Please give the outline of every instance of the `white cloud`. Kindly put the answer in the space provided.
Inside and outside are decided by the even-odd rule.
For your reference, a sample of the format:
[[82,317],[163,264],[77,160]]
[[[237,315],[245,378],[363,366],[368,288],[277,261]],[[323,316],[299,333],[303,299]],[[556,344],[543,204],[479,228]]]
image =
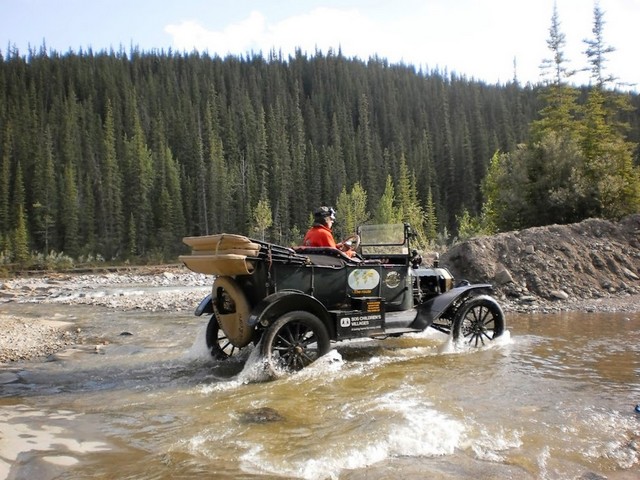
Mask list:
[[253,51],[267,52],[274,48],[288,55],[298,48],[312,54],[317,48],[325,52],[330,48],[346,47],[351,51],[350,55],[357,55],[361,52],[371,52],[371,37],[366,31],[373,32],[376,28],[372,21],[354,9],[344,10],[325,8],[317,8],[307,13],[288,17],[276,23],[268,24],[263,14],[253,10],[247,19],[228,26],[220,31],[210,31],[196,21],[184,21],[179,24],[168,25],[164,31],[172,36],[174,45],[177,49],[189,51],[194,48],[224,55],[228,53],[241,54]]
[[[539,66],[543,59],[550,56],[546,43],[549,33],[553,2],[533,3],[510,0],[494,0],[490,3],[467,0],[447,2],[416,2],[413,8],[406,8],[389,9],[387,14],[354,8],[338,8],[318,7],[301,14],[293,14],[271,22],[260,11],[253,11],[244,19],[214,32],[194,20],[166,26],[165,31],[172,36],[174,47],[179,50],[204,50],[221,55],[257,52],[281,51],[286,57],[298,48],[312,55],[317,49],[325,53],[330,49],[341,49],[345,56],[366,59],[374,55],[396,62],[402,61],[420,67],[439,68],[492,83],[509,81],[513,78],[515,58],[518,78],[523,82],[538,82],[540,75]],[[593,6],[583,0],[557,0],[562,28],[567,38],[567,53],[575,68],[584,65],[582,40],[590,35]],[[629,21],[623,23],[617,10],[611,15],[606,9],[610,2],[627,2],[636,0],[601,0],[606,20],[610,19],[605,28],[611,30],[611,38],[617,40],[620,30],[628,32]],[[614,63],[612,56],[611,71],[627,79],[638,71],[635,65],[630,69],[627,62]],[[628,48],[629,39],[620,41]]]
[[174,47],[179,50],[189,51],[195,49],[203,51],[207,50],[212,53],[218,53],[223,56],[229,53],[234,54],[244,53],[252,50],[261,50],[266,33],[266,24],[263,14],[253,10],[245,20],[228,26],[219,32],[208,30],[198,22],[191,20],[187,20],[177,24],[170,24],[165,27],[165,32],[172,36]]
[[354,51],[359,49],[357,40],[361,33],[369,28],[371,23],[369,19],[359,13],[356,9],[341,10],[326,8],[317,8],[308,13],[287,18],[273,25],[269,30],[269,35],[265,40],[265,46],[280,46],[287,51],[291,51],[298,47],[305,51],[311,53],[317,48],[325,52],[330,48],[336,48],[341,45],[346,46]]
[[330,49],[340,49],[348,57],[357,57],[365,60],[374,55],[396,62],[402,61],[419,66],[442,68],[493,82],[509,80],[512,76],[512,64],[515,53],[500,47],[512,40],[504,38],[505,32],[497,25],[490,25],[482,35],[475,34],[473,27],[483,9],[475,6],[478,11],[461,10],[447,5],[447,10],[437,5],[376,19],[357,9],[315,8],[306,13],[290,16],[270,24],[262,13],[254,11],[245,20],[229,25],[220,31],[210,31],[198,22],[189,21],[167,26],[164,30],[172,36],[175,49],[190,51],[194,48],[220,54],[242,54],[252,51],[268,52],[273,49],[281,51],[286,57],[298,48],[310,54],[318,49],[325,53]]

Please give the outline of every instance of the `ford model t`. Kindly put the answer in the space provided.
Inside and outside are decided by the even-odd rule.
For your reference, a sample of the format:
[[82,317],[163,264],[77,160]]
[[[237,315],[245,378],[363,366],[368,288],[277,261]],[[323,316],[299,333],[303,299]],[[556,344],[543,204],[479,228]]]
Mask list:
[[196,315],[211,314],[206,333],[207,345],[215,359],[227,359],[250,345],[257,345],[271,372],[300,370],[329,351],[331,343],[363,337],[381,338],[419,332],[429,327],[451,335],[454,341],[480,347],[500,336],[506,327],[501,307],[490,295],[492,285],[461,282],[455,286],[451,273],[436,262],[423,266],[421,257],[411,246],[413,235],[408,224],[361,226],[352,238],[357,254],[352,259],[336,248],[320,247],[288,248],[237,235],[224,234],[184,238],[184,242],[193,249],[191,254],[180,256],[181,261],[191,270],[214,276],[212,293],[203,300],[196,310]]

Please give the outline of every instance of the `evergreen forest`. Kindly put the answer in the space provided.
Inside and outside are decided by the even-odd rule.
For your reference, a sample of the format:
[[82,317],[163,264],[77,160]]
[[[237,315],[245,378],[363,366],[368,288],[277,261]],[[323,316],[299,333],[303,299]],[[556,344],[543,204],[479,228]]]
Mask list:
[[[185,251],[182,237],[225,232],[243,234],[285,245],[297,245],[310,225],[312,211],[321,204],[338,207],[337,237],[346,236],[357,223],[365,221],[408,221],[417,225],[425,243],[448,240],[472,228],[496,231],[546,223],[575,221],[591,215],[618,217],[630,212],[612,207],[585,191],[586,202],[561,211],[558,206],[580,181],[587,187],[600,170],[577,176],[570,160],[586,147],[585,122],[599,118],[620,134],[631,184],[629,208],[638,212],[638,144],[640,140],[640,100],[636,94],[610,92],[597,88],[564,88],[560,85],[520,85],[516,78],[505,85],[491,85],[444,71],[425,71],[373,57],[367,61],[345,57],[339,52],[297,54],[284,58],[277,53],[221,57],[195,52],[150,51],[52,52],[43,47],[23,55],[11,50],[0,56],[0,253],[3,263],[22,263],[37,255],[63,253],[72,258],[99,258],[111,261],[170,260]],[[553,114],[568,102],[582,108],[581,123]],[[542,160],[550,151],[558,156],[553,165],[569,172],[570,184],[558,185],[559,173]],[[593,158],[606,166],[615,160],[605,146],[593,144]],[[525,176],[530,180],[513,184],[527,196],[515,196],[508,183]],[[608,105],[622,98],[625,106],[615,110],[615,125]],[[589,109],[604,109],[601,118],[584,113]],[[575,138],[575,144],[561,144],[565,137]],[[562,118],[573,125],[569,136]]]

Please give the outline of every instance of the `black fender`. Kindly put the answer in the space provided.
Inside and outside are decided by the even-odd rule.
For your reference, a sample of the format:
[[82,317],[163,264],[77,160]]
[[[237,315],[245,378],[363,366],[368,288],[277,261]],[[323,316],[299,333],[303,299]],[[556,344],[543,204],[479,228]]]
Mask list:
[[259,324],[265,327],[287,312],[301,310],[309,312],[317,316],[327,328],[330,338],[335,339],[336,331],[334,323],[330,314],[321,302],[314,297],[297,290],[283,290],[266,297],[262,300],[252,309],[247,322],[249,326],[253,327]]
[[212,297],[212,294],[208,294],[200,303],[194,312],[195,316],[200,316],[204,314],[212,314],[214,313]]
[[493,288],[491,284],[473,284],[459,286],[447,291],[428,300],[416,307],[417,313],[416,317],[409,327],[422,330],[430,326],[434,321],[448,313],[450,308],[455,308],[453,304],[463,302],[468,297],[483,293],[490,293]]

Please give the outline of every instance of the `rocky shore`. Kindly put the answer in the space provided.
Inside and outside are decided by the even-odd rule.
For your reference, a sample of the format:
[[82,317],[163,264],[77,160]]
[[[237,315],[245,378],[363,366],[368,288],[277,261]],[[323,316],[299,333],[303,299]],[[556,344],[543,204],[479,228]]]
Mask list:
[[194,310],[212,283],[211,277],[191,272],[181,266],[166,266],[102,273],[78,274],[48,274],[27,276],[0,280],[0,363],[43,358],[69,346],[76,344],[81,334],[72,324],[42,319],[36,320],[2,313],[2,305],[10,303],[29,303],[75,305],[90,305],[123,311],[167,311],[174,312]]
[[[441,257],[441,264],[451,269],[456,279],[468,279],[474,282],[487,282],[495,285],[495,295],[506,312],[531,313],[556,313],[564,311],[603,312],[640,312],[640,215],[632,215],[616,223],[600,220],[588,220],[575,225],[541,227],[469,240],[454,247]],[[42,320],[25,319],[1,313],[3,304],[12,302],[50,304],[81,304],[125,311],[192,311],[212,284],[212,277],[191,272],[182,265],[75,274],[47,274],[6,279],[0,279],[0,363],[46,356],[75,343],[80,335],[71,325]]]

